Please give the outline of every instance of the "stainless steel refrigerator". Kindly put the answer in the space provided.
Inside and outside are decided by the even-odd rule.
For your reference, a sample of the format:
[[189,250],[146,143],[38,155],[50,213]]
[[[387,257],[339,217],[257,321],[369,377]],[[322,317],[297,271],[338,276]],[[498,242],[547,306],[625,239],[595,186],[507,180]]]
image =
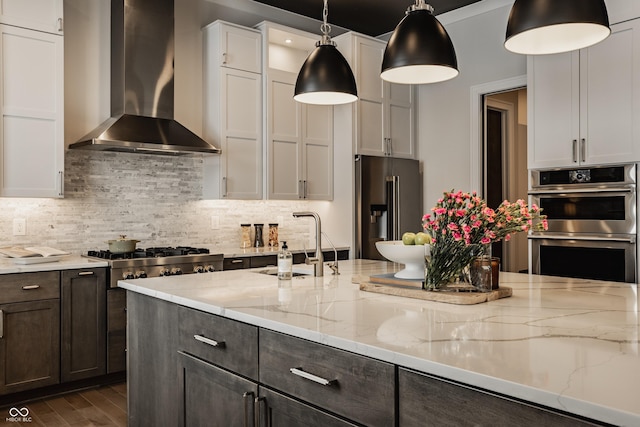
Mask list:
[[355,257],[367,259],[384,259],[376,249],[375,242],[382,240],[401,240],[403,233],[408,231],[417,232],[422,230],[421,220],[424,213],[422,209],[423,178],[417,160],[357,155],[355,159],[356,183],[355,193],[356,221]]

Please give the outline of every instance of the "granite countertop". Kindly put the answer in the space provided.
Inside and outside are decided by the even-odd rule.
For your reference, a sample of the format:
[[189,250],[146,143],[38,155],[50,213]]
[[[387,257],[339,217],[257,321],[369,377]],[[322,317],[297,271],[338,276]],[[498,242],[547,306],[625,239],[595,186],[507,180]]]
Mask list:
[[190,275],[120,281],[118,286],[140,293],[313,341],[561,410],[617,425],[640,425],[640,376],[638,295],[636,285],[510,273],[500,273],[500,285],[513,287],[513,296],[488,303],[464,306],[363,292],[356,283],[362,277],[396,271],[397,265],[383,261],[352,260],[340,262],[341,275],[335,276],[325,267],[325,277],[300,276],[280,283],[276,277],[257,273],[253,270],[238,270],[202,275]]
[[51,262],[30,264],[16,264],[12,258],[0,258],[0,274],[22,273],[58,270],[76,269],[89,268],[104,267],[108,266],[108,262],[91,259],[77,255],[72,254],[67,256],[63,256],[58,259]]

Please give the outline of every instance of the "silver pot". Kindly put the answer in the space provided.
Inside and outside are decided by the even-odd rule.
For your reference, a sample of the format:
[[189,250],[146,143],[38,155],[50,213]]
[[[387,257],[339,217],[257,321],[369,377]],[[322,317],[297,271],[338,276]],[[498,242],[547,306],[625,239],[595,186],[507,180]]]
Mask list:
[[140,241],[132,239],[126,239],[126,235],[121,235],[119,239],[111,240],[107,241],[109,247],[109,251],[112,253],[118,254],[134,252],[136,248],[136,244]]

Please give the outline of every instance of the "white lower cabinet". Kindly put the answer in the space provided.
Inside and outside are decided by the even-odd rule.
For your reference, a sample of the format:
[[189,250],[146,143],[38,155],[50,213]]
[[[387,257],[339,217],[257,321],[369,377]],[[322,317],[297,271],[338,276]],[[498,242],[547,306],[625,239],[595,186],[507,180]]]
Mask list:
[[562,54],[530,57],[528,61],[529,144],[528,167],[532,169],[555,167],[570,167],[576,165],[599,165],[640,161],[640,123],[637,119],[640,111],[640,19],[612,25],[612,34],[603,42],[579,51]]
[[333,108],[329,106],[300,104],[293,99],[296,77],[296,73],[270,69],[267,78],[267,145],[268,199],[296,199],[329,200],[333,199]]
[[63,36],[6,25],[0,25],[0,94],[2,100],[0,104],[0,196],[29,197],[63,197],[64,169],[64,74]]

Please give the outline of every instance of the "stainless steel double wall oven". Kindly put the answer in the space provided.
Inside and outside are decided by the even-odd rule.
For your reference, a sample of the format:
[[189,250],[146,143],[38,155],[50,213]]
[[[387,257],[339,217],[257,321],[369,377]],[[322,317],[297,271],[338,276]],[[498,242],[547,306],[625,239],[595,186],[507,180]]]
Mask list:
[[532,272],[539,274],[629,282],[636,282],[637,274],[637,166],[633,164],[615,166],[567,169],[537,170],[531,172],[531,202],[541,207],[547,216],[549,225],[548,231],[532,233],[529,237],[532,251]]

